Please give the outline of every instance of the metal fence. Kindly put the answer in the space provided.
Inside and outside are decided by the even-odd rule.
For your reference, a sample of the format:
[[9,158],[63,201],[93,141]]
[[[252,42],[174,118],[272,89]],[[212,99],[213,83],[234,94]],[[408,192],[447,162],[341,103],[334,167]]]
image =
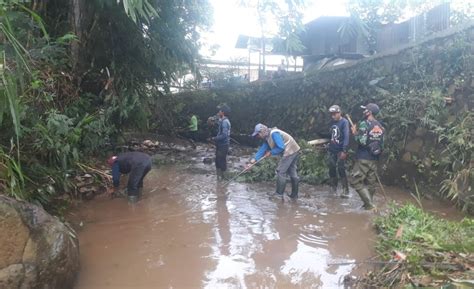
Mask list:
[[377,33],[377,52],[383,52],[405,44],[419,40],[435,32],[441,31],[448,28],[450,23],[450,7],[449,3],[444,3],[426,12],[401,23],[386,25]]

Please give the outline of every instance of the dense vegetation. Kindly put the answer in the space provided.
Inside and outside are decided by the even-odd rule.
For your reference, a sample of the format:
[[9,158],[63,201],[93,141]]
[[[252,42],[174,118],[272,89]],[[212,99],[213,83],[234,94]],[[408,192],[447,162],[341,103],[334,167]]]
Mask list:
[[66,1],[60,0],[38,1],[11,0],[0,2],[0,36],[1,42],[0,65],[0,190],[15,198],[46,203],[58,192],[70,192],[74,190],[72,179],[84,160],[82,156],[96,153],[108,143],[114,143],[125,127],[147,128],[152,112],[160,111],[159,99],[164,97],[173,81],[180,74],[195,71],[198,54],[200,32],[209,26],[209,5],[206,0],[192,1],[143,1],[121,0]]
[[365,288],[395,288],[438,287],[450,282],[458,288],[469,288],[473,285],[471,268],[474,251],[474,221],[467,218],[459,222],[449,221],[430,215],[414,205],[406,205],[401,207],[393,205],[386,216],[377,218],[375,223],[379,233],[376,248],[379,258],[386,261],[381,269],[368,275],[366,279],[361,282]]

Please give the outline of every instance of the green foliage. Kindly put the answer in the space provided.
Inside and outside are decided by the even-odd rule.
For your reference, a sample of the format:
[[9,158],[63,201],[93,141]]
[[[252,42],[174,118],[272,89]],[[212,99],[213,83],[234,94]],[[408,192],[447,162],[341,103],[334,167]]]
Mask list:
[[103,121],[93,116],[86,114],[83,118],[78,121],[56,111],[52,111],[47,113],[44,120],[36,125],[31,131],[34,140],[33,147],[35,152],[43,162],[51,166],[60,168],[64,171],[71,169],[73,164],[79,160],[81,150],[88,152],[95,151],[104,145],[106,135],[103,128]]
[[[125,127],[149,128],[149,117],[177,75],[195,71],[198,54],[200,32],[209,26],[209,4],[207,0],[192,1],[104,0],[82,1],[13,1],[0,1],[0,48],[0,174],[0,187],[2,192],[19,199],[34,201],[46,205],[60,194],[68,192],[73,185],[71,179],[77,169],[77,162],[89,154],[98,154],[107,142],[113,142]],[[9,152],[2,149],[9,146]]]
[[[305,7],[305,1],[301,0],[286,0],[282,1],[264,0],[239,0],[241,5],[248,8],[254,9],[259,26],[261,50],[264,56],[266,52],[266,43],[265,39],[273,39],[275,49],[283,52],[287,55],[303,51],[305,48],[298,36],[304,29],[302,22],[303,11]],[[278,27],[278,33],[272,31],[272,27]],[[263,66],[265,71],[265,57],[263,57]]]
[[[392,205],[387,216],[379,217],[374,221],[379,233],[376,248],[380,256],[385,260],[391,260],[394,252],[401,252],[407,256],[404,266],[398,266],[399,271],[394,280],[389,280],[394,284],[407,281],[401,277],[407,272],[413,277],[421,275],[427,275],[438,276],[448,274],[454,266],[441,265],[453,263],[453,256],[461,253],[470,254],[474,253],[474,220],[466,218],[459,222],[444,220],[429,214],[411,204],[400,207]],[[387,272],[393,268],[388,266],[379,273],[379,286],[389,286],[386,281],[390,279]]]
[[8,195],[20,200],[26,198],[26,195],[24,191],[25,177],[20,165],[20,164],[0,147],[0,191],[6,192]]
[[[302,140],[298,143],[302,149],[298,163],[298,174],[301,181],[311,184],[320,184],[327,180],[328,176],[328,171],[325,151],[314,150],[308,145],[306,141]],[[276,179],[275,173],[280,157],[272,157],[262,161],[262,162],[258,164],[247,173],[241,176],[240,179],[247,182],[271,181]]]
[[328,179],[327,152],[325,151],[327,150],[315,149],[308,145],[305,140],[300,140],[299,144],[302,149],[302,155],[301,153],[298,169],[301,180],[307,183],[314,184],[321,184]]
[[445,144],[444,155],[439,161],[438,167],[445,168],[449,177],[442,181],[442,186],[439,192],[454,200],[458,200],[465,210],[474,204],[474,195],[472,188],[474,177],[474,169],[472,165],[472,160],[474,149],[473,133],[474,131],[474,112],[467,112],[466,114],[458,116],[452,125],[439,132],[439,141]]
[[275,157],[271,157],[264,160],[255,166],[248,172],[244,174],[240,177],[241,180],[247,182],[253,182],[272,181],[276,179],[276,175],[275,173],[278,163],[279,159]]

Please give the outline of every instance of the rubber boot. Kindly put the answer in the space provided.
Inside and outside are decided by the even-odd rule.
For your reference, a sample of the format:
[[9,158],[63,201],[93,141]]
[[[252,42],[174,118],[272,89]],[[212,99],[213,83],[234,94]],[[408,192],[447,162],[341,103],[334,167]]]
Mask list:
[[373,203],[373,201],[375,193],[375,189],[372,189],[372,188],[368,190],[369,192],[371,203]]
[[349,187],[347,178],[345,177],[346,178],[342,178],[341,183],[342,181],[342,187],[343,191],[341,195],[341,198],[349,198],[350,196],[349,191]]
[[290,198],[295,199],[298,197],[299,181],[299,179],[295,178],[291,178],[291,184],[292,192],[289,196]]
[[363,188],[363,189],[357,191],[364,204],[363,207],[367,210],[371,210],[375,208],[375,207],[372,202],[370,197],[370,193],[368,189],[367,188]]
[[218,168],[216,168],[216,172],[217,178],[218,181],[222,181],[223,179],[224,172],[220,169]]
[[276,187],[276,191],[274,193],[268,194],[271,196],[278,196],[283,197],[284,191],[285,191],[286,183],[286,179],[277,177]]
[[126,189],[120,190],[121,189],[116,189],[112,194],[112,198],[123,198],[127,197],[127,191]]
[[329,182],[330,188],[330,193],[332,194],[336,194],[337,192],[338,179],[336,178],[330,178]]
[[277,178],[277,181],[276,194],[279,195],[283,196],[286,186],[286,179],[282,178]]
[[128,196],[128,200],[129,204],[136,204],[138,201],[138,196],[132,195],[134,196]]

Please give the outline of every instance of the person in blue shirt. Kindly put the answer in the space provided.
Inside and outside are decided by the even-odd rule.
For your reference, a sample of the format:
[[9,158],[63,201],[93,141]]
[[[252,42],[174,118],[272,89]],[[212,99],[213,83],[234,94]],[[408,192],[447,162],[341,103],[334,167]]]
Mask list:
[[350,134],[350,126],[348,120],[342,117],[341,112],[341,108],[337,105],[332,105],[329,109],[332,120],[330,131],[331,136],[329,145],[328,146],[328,164],[331,190],[333,194],[336,194],[338,182],[338,174],[341,181],[343,191],[340,198],[349,198],[349,193],[348,180],[346,175],[345,162],[347,158]]
[[217,179],[220,180],[224,179],[224,174],[227,169],[227,156],[229,149],[230,140],[231,124],[228,118],[228,114],[230,113],[230,109],[227,105],[223,104],[218,107],[218,131],[216,136],[211,139],[215,143],[216,147],[216,152],[215,163],[216,169]]
[[128,201],[131,203],[136,203],[139,197],[139,193],[143,186],[143,180],[147,174],[151,169],[152,164],[151,157],[147,154],[140,152],[128,152],[117,155],[119,156],[113,156],[108,159],[108,163],[112,169],[113,184],[114,188],[112,192],[112,196],[118,194],[118,190],[120,183],[120,178],[121,174],[129,174],[127,187]]
[[300,148],[291,135],[277,128],[270,128],[260,123],[255,126],[255,129],[252,136],[265,140],[254,157],[250,162],[252,165],[264,157],[275,155],[281,156],[281,158],[276,171],[277,176],[276,191],[273,195],[283,196],[286,185],[286,176],[289,174],[292,186],[292,191],[289,196],[293,199],[298,198],[298,190],[299,178],[297,172],[297,166]]

